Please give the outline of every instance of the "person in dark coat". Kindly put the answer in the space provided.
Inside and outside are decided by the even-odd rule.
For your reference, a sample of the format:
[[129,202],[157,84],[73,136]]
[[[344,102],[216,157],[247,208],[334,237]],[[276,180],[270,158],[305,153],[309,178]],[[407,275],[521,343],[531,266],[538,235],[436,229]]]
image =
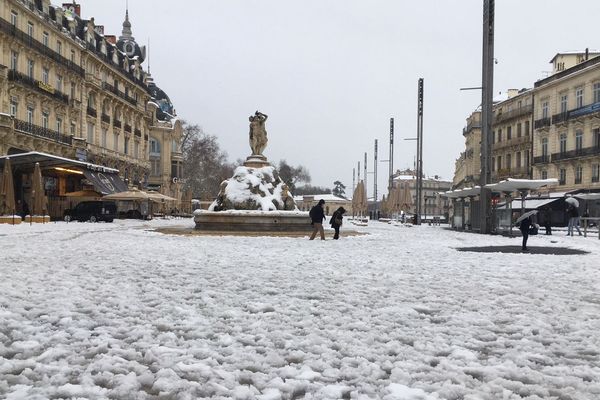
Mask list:
[[567,214],[569,218],[568,225],[568,229],[567,236],[573,236],[573,228],[577,229],[579,235],[581,236],[582,234],[579,227],[579,212],[577,207],[570,203],[567,209]]
[[346,210],[342,207],[339,207],[333,214],[330,220],[330,223],[335,232],[333,239],[337,240],[338,238],[339,240],[339,231],[342,224],[343,216]]
[[325,201],[322,199],[310,210],[309,215],[311,219],[311,223],[313,226],[313,231],[310,237],[310,240],[314,240],[318,231],[320,234],[321,240],[325,240],[323,225],[323,221],[325,218],[324,207]]
[[527,242],[529,234],[529,230],[532,225],[531,217],[528,217],[520,221],[519,230],[521,231],[522,235],[522,251],[528,251],[527,244]]
[[543,212],[544,221],[545,233],[547,235],[552,235],[551,222],[551,209],[549,206],[545,206]]

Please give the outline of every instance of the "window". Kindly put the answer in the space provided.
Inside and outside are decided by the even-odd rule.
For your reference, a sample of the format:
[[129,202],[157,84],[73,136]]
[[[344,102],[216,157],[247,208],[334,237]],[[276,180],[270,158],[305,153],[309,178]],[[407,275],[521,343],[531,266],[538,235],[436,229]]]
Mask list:
[[593,88],[593,95],[594,103],[596,103],[600,102],[600,83],[594,83]]
[[561,185],[565,185],[566,183],[566,169],[562,168],[559,171],[559,184]]
[[596,163],[597,164],[592,164],[592,182],[596,183],[600,181],[600,164]]
[[119,148],[118,143],[119,136],[118,133],[113,133],[113,149],[118,152]]
[[48,129],[49,118],[49,114],[46,112],[42,112],[42,126],[44,129]]
[[28,20],[27,29],[27,34],[31,37],[33,37],[34,33],[34,24],[29,21]]
[[106,83],[107,81],[107,72],[104,70],[103,70],[101,75],[102,83]]
[[524,126],[524,134],[528,136],[529,135],[529,131],[530,123],[529,121],[525,121]]
[[496,161],[494,157],[492,157],[491,164],[491,169],[493,173],[496,169],[495,167],[496,165]]
[[28,60],[27,73],[29,78],[34,79],[34,61],[29,59]]
[[498,138],[497,138],[498,140],[496,141],[501,142],[502,140],[502,129],[499,129],[498,132]]
[[527,151],[524,152],[525,158],[524,165],[527,169],[529,167],[530,163],[530,153]]
[[547,170],[542,170],[541,173],[541,179],[548,179],[548,175]]
[[517,123],[517,136],[519,139],[522,135],[522,125],[521,123]]
[[507,140],[511,140],[512,136],[512,126],[508,126],[507,129]]
[[158,141],[156,139],[152,138],[150,140],[150,154],[153,155],[160,155],[160,145]]
[[11,11],[11,17],[10,22],[11,20],[11,25],[12,25],[16,27],[18,24],[18,13],[12,10]]
[[76,95],[76,86],[74,82],[71,82],[70,95],[72,99],[75,99]]
[[584,91],[583,87],[581,87],[576,89],[576,108],[584,107],[583,106],[583,99]]
[[160,163],[160,158],[150,158],[151,168],[151,175],[154,176],[160,176],[161,172]]
[[44,68],[46,67],[42,68],[42,82],[47,85],[49,81],[49,72],[48,68]]
[[546,101],[542,103],[542,118],[548,118],[549,112],[548,105],[548,101]]
[[600,128],[596,128],[594,129],[593,130],[593,139],[594,147],[599,148],[600,148]]
[[575,184],[579,184],[582,183],[583,169],[584,168],[580,165],[577,165],[575,169]]
[[75,136],[76,132],[76,125],[73,121],[70,126],[70,134],[74,136]]
[[171,164],[171,178],[174,178],[179,176],[178,173],[178,164],[176,161],[172,161]]
[[62,133],[62,120],[61,118],[57,118],[56,121],[56,130],[58,133]]
[[63,42],[57,41],[56,46],[56,50],[58,54],[62,55],[62,43]]
[[125,135],[124,142],[124,153],[127,154],[129,153],[129,141],[130,139],[126,136]]
[[17,115],[18,109],[18,104],[16,101],[12,100],[11,99],[10,106],[10,115],[14,117],[18,116]]
[[32,107],[28,107],[27,110],[27,121],[29,124],[33,124],[34,120],[34,110]]
[[88,97],[88,107],[95,109],[95,97],[93,93],[90,93]]
[[11,51],[11,64],[10,66],[11,70],[15,71],[18,70],[18,53],[14,51]]
[[499,156],[497,158],[497,169],[500,170],[502,169],[502,158],[503,157]]
[[521,152],[517,152],[516,155],[516,168],[521,168]]
[[107,135],[108,133],[107,129],[103,128],[102,127],[101,134],[101,146],[104,148],[108,147],[107,146]]
[[544,138],[542,138],[541,149],[542,147],[542,155],[545,159],[548,155],[548,138],[546,137]]
[[511,154],[507,154],[506,157],[506,169],[509,170],[511,169],[511,164],[512,158]]
[[560,153],[562,154],[566,153],[567,141],[567,134],[565,133],[561,133],[563,134],[560,134],[559,144],[560,148]]
[[139,158],[139,143],[136,139],[136,141],[134,141],[134,153],[133,155],[136,159]]
[[583,131],[577,129],[575,138],[576,140],[576,151],[579,152],[582,150],[583,146]]
[[87,125],[87,142],[91,144],[95,143],[94,142],[94,133],[95,127],[93,123],[88,122]]
[[171,151],[174,152],[179,152],[179,148],[178,143],[176,140],[172,140],[172,146]]
[[62,92],[63,90],[63,80],[62,76],[58,75],[57,74],[56,81],[56,86],[58,91]]
[[492,144],[496,143],[496,131],[493,131],[492,134]]
[[560,113],[566,113],[568,109],[568,96],[567,94],[560,96]]
[[71,54],[70,61],[73,63],[75,63],[75,51],[73,50],[71,50]]
[[47,47],[49,46],[49,36],[47,32],[43,32],[42,39],[43,45]]

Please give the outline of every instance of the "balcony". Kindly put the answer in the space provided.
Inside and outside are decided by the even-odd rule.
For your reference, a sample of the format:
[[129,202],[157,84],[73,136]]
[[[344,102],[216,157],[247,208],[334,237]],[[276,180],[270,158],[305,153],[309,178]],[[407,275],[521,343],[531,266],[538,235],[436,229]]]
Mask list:
[[131,133],[132,132],[132,128],[131,125],[127,124],[125,124],[124,128],[125,132]]
[[534,121],[534,129],[542,129],[550,126],[551,124],[551,119],[547,117],[546,117]]
[[568,119],[568,112],[565,111],[558,114],[553,115],[552,118],[552,124],[557,124],[566,123],[566,122]]
[[122,126],[121,121],[115,118],[113,120],[113,126],[117,128],[121,128]]
[[35,125],[25,121],[14,119],[14,129],[23,133],[29,134],[30,135],[47,139],[60,143],[68,145],[72,145],[72,137],[70,136],[64,135],[59,132]]
[[109,124],[110,124],[110,116],[104,113],[102,113],[101,116],[101,121],[106,123]]
[[141,134],[141,130],[136,128],[134,131],[135,136],[140,137],[140,139],[142,135]]
[[577,108],[568,112],[568,118],[569,120],[598,113],[600,112],[600,102],[596,102],[598,103],[593,103],[589,105]]
[[548,155],[540,155],[542,156],[538,156],[534,157],[534,164],[540,164],[549,163],[550,161],[550,156]]
[[516,109],[495,115],[493,119],[493,123],[498,123],[507,121],[512,119],[531,114],[533,111],[533,105],[527,105]]
[[480,121],[476,121],[468,124],[463,130],[463,136],[469,133],[474,129],[481,129],[481,123]]
[[69,60],[42,43],[34,39],[26,33],[18,29],[9,22],[0,17],[0,32],[3,32],[17,39],[27,47],[34,49],[37,52],[75,72],[78,76],[85,77],[85,70],[80,66]]
[[558,161],[571,159],[589,156],[595,156],[600,155],[600,146],[594,146],[590,147],[561,152],[552,154],[552,161]]
[[93,108],[89,106],[87,108],[87,114],[95,118],[97,118],[97,113],[96,109]]
[[531,140],[530,136],[526,135],[519,137],[513,137],[509,140],[505,140],[500,142],[497,142],[493,144],[493,150],[496,150],[501,149],[505,147],[516,146],[523,144],[527,144],[531,142]]
[[34,79],[15,70],[8,70],[8,77],[9,81],[17,82],[26,86],[32,88],[41,93],[53,98],[66,104],[69,104],[69,97],[65,94],[42,82]]
[[126,101],[135,106],[137,105],[137,101],[133,98],[124,93],[119,90],[114,86],[106,82],[102,82],[102,88],[112,93],[118,97]]

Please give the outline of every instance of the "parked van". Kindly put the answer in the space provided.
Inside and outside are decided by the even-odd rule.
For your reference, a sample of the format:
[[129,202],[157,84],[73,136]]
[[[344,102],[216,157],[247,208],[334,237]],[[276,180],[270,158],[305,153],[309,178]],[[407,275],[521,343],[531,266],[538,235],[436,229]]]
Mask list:
[[103,221],[112,223],[117,214],[117,208],[115,202],[105,201],[85,201],[78,204],[72,209],[65,210],[64,215],[64,220],[67,221],[76,220],[82,222],[87,221],[94,222]]

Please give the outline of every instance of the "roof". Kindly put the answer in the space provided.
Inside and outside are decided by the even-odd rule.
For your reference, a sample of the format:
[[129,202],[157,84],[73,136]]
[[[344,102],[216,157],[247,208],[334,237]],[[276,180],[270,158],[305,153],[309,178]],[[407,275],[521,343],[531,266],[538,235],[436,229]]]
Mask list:
[[[546,198],[544,199],[526,199],[523,204],[520,199],[513,200],[511,204],[511,209],[519,209],[523,208],[529,210],[538,208],[551,203],[555,201],[559,200],[559,198]],[[506,204],[497,207],[497,209],[502,209],[506,208]]]
[[[568,51],[564,52],[560,52],[555,54],[553,58],[549,61],[549,63],[553,63],[555,59],[559,56],[564,55],[585,55],[587,51]],[[594,51],[588,51],[588,56],[599,55],[600,55],[599,51],[592,50]]]
[[22,153],[4,156],[0,156],[0,165],[3,165],[6,158],[10,159],[12,167],[20,166],[26,169],[30,166],[33,170],[34,163],[39,163],[41,168],[61,167],[79,167],[85,170],[95,171],[118,174],[120,170],[99,165],[77,160],[57,156],[40,152],[29,152],[25,153]]
[[518,179],[508,178],[508,179],[497,183],[491,184],[485,186],[495,192],[510,192],[521,191],[534,190],[539,189],[546,186],[558,184],[558,180],[554,178],[548,179],[537,180],[523,179]]

